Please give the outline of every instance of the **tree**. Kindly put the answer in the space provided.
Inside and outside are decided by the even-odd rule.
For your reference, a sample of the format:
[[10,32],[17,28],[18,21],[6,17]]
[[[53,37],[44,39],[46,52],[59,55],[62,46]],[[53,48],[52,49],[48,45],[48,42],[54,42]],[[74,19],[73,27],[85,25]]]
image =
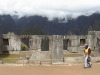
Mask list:
[[25,29],[21,31],[21,34],[28,35],[43,35],[45,33],[40,29],[35,27],[31,27],[26,29]]

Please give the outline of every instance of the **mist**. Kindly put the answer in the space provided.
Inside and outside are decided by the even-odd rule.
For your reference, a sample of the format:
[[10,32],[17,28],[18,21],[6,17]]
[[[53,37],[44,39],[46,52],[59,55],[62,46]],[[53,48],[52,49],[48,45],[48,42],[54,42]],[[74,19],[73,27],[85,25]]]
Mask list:
[[27,16],[32,16],[37,15],[45,17],[48,17],[49,20],[51,20],[56,17],[59,18],[64,18],[68,16],[69,15],[71,15],[71,17],[75,18],[81,15],[86,15],[86,16],[90,15],[95,12],[100,12],[100,1],[98,0],[2,0],[4,1],[0,0],[0,12],[1,16],[3,14],[18,15],[20,16],[18,17]]

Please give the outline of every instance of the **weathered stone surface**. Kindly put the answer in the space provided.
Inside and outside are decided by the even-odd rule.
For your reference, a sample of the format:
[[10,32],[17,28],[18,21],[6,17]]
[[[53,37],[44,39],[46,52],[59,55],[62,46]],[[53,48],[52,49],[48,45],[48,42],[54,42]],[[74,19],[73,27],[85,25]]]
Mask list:
[[[32,56],[31,56],[30,60],[47,61],[52,61],[53,63],[58,62],[63,62],[64,60],[64,54],[68,52],[71,52],[82,53],[84,49],[84,44],[88,44],[91,49],[94,50],[94,55],[96,56],[100,56],[100,31],[89,31],[87,35],[15,35],[12,33],[6,34],[2,34],[0,37],[0,53],[2,53],[8,51],[10,52],[8,53],[17,53],[18,55],[18,50],[20,53],[21,49],[21,40],[25,38],[27,38],[29,41],[29,50],[27,50],[32,52]],[[65,61],[69,61],[67,58]]]

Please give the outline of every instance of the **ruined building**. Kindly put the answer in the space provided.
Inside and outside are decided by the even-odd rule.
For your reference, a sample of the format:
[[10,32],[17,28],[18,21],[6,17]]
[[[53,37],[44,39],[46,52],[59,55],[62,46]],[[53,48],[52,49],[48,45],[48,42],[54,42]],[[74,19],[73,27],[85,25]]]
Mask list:
[[64,53],[71,52],[75,52],[79,53],[83,51],[84,49],[84,44],[88,44],[93,51],[94,49],[98,56],[100,52],[100,31],[89,31],[87,35],[15,35],[12,33],[4,34],[0,35],[0,53],[4,53],[9,52],[9,53],[16,52],[14,53],[22,51],[21,50],[21,45],[23,40],[24,42],[27,41],[26,44],[28,48],[26,49],[32,52],[32,55],[31,60],[47,60],[52,59],[52,62],[62,62],[64,57],[63,56]]

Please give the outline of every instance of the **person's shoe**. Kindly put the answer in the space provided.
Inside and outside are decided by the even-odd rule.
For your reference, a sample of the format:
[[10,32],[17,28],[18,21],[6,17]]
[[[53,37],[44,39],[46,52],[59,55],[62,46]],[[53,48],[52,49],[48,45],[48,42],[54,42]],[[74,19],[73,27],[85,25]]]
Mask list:
[[93,64],[89,64],[89,67],[93,66],[91,65]]

